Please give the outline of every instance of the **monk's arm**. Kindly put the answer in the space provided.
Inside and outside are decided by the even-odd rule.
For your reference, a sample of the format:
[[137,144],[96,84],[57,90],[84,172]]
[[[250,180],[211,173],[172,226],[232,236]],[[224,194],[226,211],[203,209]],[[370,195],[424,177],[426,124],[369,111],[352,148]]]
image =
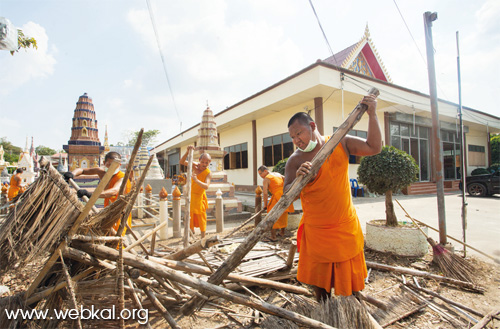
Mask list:
[[283,190],[285,194],[291,186],[296,177],[307,174],[311,168],[312,164],[308,161],[304,162],[294,153],[289,159],[286,164],[285,169],[285,173],[284,186]]
[[268,204],[268,196],[269,182],[269,178],[264,178],[263,185],[263,204],[264,208],[267,208]]
[[[194,150],[194,146],[190,145],[189,144],[186,151],[182,157],[179,162],[180,162],[181,165],[187,166],[188,164],[187,158],[190,150]],[[197,166],[197,163],[193,161],[193,166],[194,168],[196,164]]]
[[380,127],[376,113],[376,107],[377,103],[375,97],[370,95],[364,97],[361,103],[369,106],[366,112],[368,116],[368,125],[367,140],[358,137],[347,135],[344,138],[344,145],[349,155],[368,156],[378,154],[382,148],[382,136]]
[[75,177],[82,175],[97,175],[101,178],[103,177],[105,172],[104,171],[102,168],[98,167],[94,168],[77,168],[74,170],[72,172]]
[[200,181],[197,176],[193,176],[194,182],[204,189],[206,190],[208,189],[211,182],[211,177],[212,179],[211,173],[209,173],[206,178],[204,182]]
[[120,186],[121,186],[123,179],[124,178],[120,178],[113,186],[113,187],[104,190],[99,196],[101,198],[109,198],[114,196],[118,194]]

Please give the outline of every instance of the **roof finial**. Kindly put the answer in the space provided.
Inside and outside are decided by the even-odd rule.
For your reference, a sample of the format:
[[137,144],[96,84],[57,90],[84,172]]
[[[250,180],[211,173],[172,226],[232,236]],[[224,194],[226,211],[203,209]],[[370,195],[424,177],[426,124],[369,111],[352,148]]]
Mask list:
[[364,33],[366,38],[368,39],[370,36],[369,28],[368,25],[368,21],[366,24],[365,31]]

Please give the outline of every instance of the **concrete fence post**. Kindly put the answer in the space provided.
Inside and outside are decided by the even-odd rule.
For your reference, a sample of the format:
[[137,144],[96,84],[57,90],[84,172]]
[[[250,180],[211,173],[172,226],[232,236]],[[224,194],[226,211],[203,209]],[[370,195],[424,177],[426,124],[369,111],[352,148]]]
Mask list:
[[[255,191],[256,194],[255,199],[255,213],[258,213],[262,208],[262,195],[263,191],[261,187],[259,186],[258,186]],[[255,228],[261,221],[263,216],[259,215],[255,218]]]
[[143,207],[144,203],[143,192],[143,190],[142,186],[139,194],[138,192],[137,201],[138,210],[137,215],[138,219],[143,219],[144,217],[144,211]]
[[168,222],[169,218],[168,211],[168,199],[167,201],[168,194],[164,187],[163,187],[159,194],[159,210],[160,224],[167,222],[167,224],[160,229],[159,235],[161,240],[165,240],[168,239]]
[[[147,206],[151,206],[152,204],[151,199],[152,201],[152,188],[149,183],[147,185],[145,188],[145,205]],[[145,209],[150,213],[153,211],[149,207]],[[151,216],[147,213],[145,213],[147,218]]]
[[172,204],[173,216],[173,237],[175,238],[179,238],[182,236],[181,233],[181,193],[178,187],[176,186],[174,191],[172,195],[172,200],[173,200]]
[[222,193],[220,189],[218,189],[216,193],[216,201],[215,205],[216,211],[216,233],[220,233],[224,231],[224,209],[223,202]]

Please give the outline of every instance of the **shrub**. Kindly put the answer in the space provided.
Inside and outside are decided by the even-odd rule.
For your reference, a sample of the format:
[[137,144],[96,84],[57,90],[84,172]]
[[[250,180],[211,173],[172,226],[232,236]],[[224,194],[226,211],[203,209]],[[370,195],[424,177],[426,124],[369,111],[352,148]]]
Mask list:
[[490,174],[490,171],[488,169],[484,168],[477,168],[475,169],[471,172],[472,177],[473,176],[480,175]]
[[370,191],[380,194],[385,194],[386,198],[386,225],[391,226],[398,226],[397,219],[394,210],[394,206],[392,200],[392,192],[405,188],[413,182],[417,181],[417,176],[419,168],[414,159],[407,153],[392,146],[384,146],[381,152],[376,155],[363,157],[357,172],[359,182],[367,186]]
[[498,170],[500,170],[500,163],[493,163],[489,168],[488,166],[488,171],[490,171],[492,173]]
[[272,171],[275,172],[277,172],[284,176],[285,174],[285,169],[288,158],[283,158],[285,159],[280,160],[274,167]]

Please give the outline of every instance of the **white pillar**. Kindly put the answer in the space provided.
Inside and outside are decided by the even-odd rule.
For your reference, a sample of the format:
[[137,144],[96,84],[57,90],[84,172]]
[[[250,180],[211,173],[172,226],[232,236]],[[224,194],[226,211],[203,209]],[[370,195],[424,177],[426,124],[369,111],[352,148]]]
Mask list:
[[144,206],[143,193],[139,191],[137,199],[138,209],[138,219],[143,219],[144,217],[143,204]]
[[181,194],[177,186],[172,194],[172,199],[173,221],[173,237],[176,238],[180,238],[181,236],[181,197],[180,199]]
[[216,193],[216,233],[220,233],[224,231],[224,209],[223,204],[222,193],[220,189],[218,189]]
[[160,224],[167,222],[167,224],[160,229],[159,235],[161,240],[164,240],[168,239],[168,201],[165,199],[160,199],[159,204],[159,210]]

